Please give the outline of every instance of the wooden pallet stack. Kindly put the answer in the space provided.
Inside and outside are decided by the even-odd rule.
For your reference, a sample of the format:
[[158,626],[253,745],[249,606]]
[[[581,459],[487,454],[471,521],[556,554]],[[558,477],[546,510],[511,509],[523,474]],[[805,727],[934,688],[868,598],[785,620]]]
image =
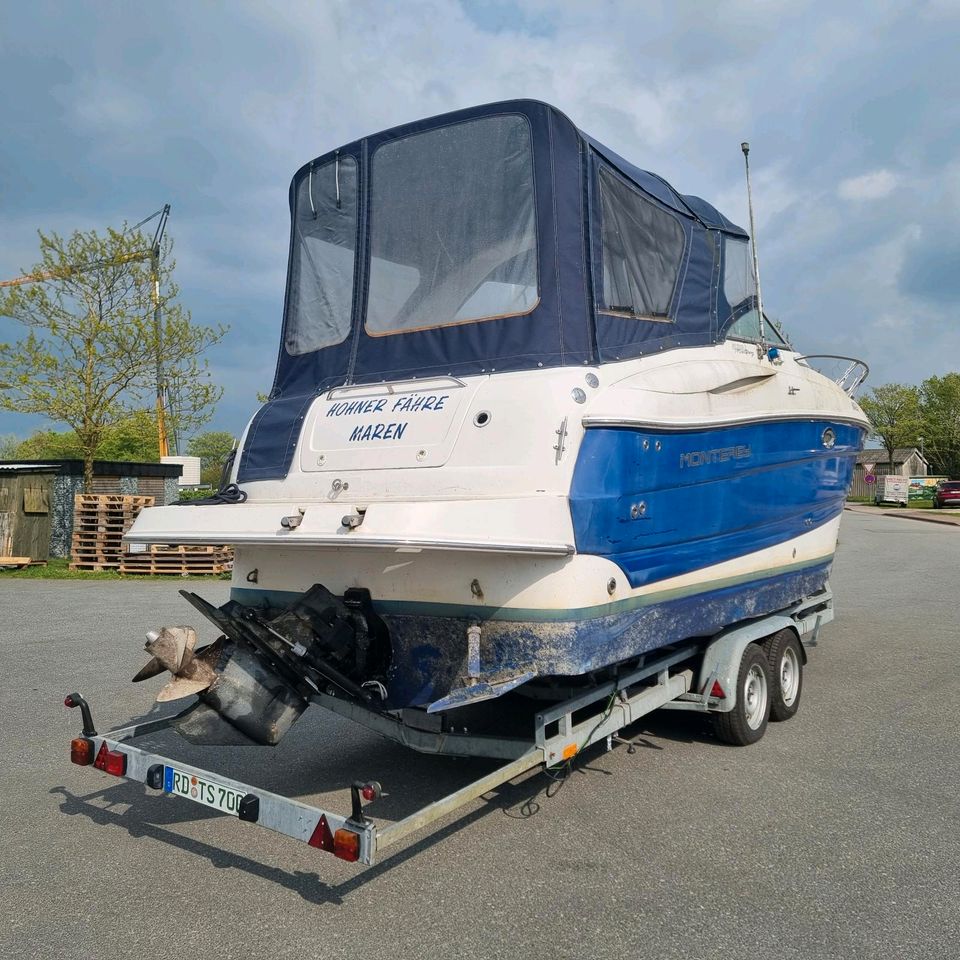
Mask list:
[[152,544],[145,551],[134,553],[126,553],[122,556],[119,569],[122,574],[153,575],[177,575],[181,576],[212,575],[229,572],[232,568],[233,558],[233,549],[227,546],[201,546],[187,545],[171,546]]
[[94,571],[115,570],[120,568],[123,552],[122,537],[130,528],[141,510],[154,504],[154,498],[149,496],[109,494],[78,494],[75,498],[75,506],[70,569]]

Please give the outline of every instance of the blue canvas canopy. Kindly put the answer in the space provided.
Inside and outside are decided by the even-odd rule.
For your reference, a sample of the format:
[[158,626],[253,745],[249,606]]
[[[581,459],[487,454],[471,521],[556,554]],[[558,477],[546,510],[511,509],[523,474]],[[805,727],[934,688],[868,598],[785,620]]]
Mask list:
[[240,481],[285,476],[306,410],[314,397],[336,386],[442,375],[466,376],[484,373],[611,362],[669,348],[716,343],[732,319],[744,285],[729,281],[744,264],[747,235],[703,199],[679,194],[663,179],[633,165],[577,129],[563,113],[539,101],[515,100],[471,108],[400,126],[346,145],[312,161],[295,173],[290,190],[292,224],[283,334],[272,395],[252,423],[239,468]]

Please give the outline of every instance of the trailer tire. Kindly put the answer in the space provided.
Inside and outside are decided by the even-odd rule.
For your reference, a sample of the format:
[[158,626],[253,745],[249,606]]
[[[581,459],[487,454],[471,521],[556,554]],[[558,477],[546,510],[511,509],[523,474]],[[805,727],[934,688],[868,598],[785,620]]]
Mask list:
[[786,628],[769,638],[765,645],[771,672],[770,719],[775,722],[787,720],[795,715],[799,708],[803,682],[803,651],[799,640],[793,630]]
[[736,703],[732,710],[714,714],[714,730],[717,737],[723,742],[738,746],[745,746],[759,741],[765,733],[769,719],[770,689],[770,663],[764,650],[757,643],[750,643],[744,650],[739,667],[736,692]]

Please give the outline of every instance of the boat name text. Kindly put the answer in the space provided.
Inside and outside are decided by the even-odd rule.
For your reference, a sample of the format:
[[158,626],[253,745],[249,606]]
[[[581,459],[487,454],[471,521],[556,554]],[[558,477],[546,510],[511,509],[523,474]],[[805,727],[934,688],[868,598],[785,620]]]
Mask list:
[[[407,395],[402,397],[347,401],[342,401],[331,405],[325,414],[326,418],[369,414],[392,413],[417,413],[429,411],[442,411],[450,395]],[[354,427],[348,438],[348,442],[363,442],[377,440],[401,440],[409,424],[407,421],[361,424]]]
[[[414,412],[431,410],[436,411],[443,410],[445,402],[449,399],[449,395],[409,395],[394,399],[389,408],[390,412]],[[342,401],[329,407],[326,413],[326,417],[334,417],[383,412],[387,409],[389,398],[380,398],[375,400]]]
[[752,456],[750,445],[738,445],[729,447],[683,452],[680,456],[680,468],[696,467],[723,462],[734,459],[746,459]]
[[408,425],[408,422],[392,422],[385,424],[384,423],[361,425],[354,428],[349,438],[350,442],[380,439],[386,440],[393,439],[397,440],[401,439]]

